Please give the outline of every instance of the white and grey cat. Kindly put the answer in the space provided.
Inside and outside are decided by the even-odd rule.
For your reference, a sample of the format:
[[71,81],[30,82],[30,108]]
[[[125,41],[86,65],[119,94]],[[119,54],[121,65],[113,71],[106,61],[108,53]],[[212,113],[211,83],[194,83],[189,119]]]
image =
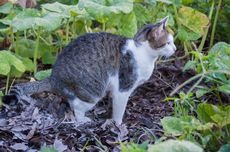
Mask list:
[[168,18],[164,18],[163,20],[155,24],[150,24],[145,26],[137,32],[133,39],[129,39],[121,36],[108,33],[90,33],[80,36],[67,45],[58,56],[56,63],[53,66],[51,76],[41,81],[31,82],[23,84],[19,84],[15,86],[10,90],[8,95],[3,98],[4,102],[20,100],[21,96],[46,91],[54,92],[62,95],[67,98],[71,107],[75,114],[76,119],[79,124],[84,123],[91,120],[84,114],[89,110],[102,98],[103,98],[108,90],[111,93],[113,102],[112,106],[113,110],[112,114],[112,118],[117,124],[121,124],[128,100],[132,92],[141,84],[148,80],[152,73],[154,68],[154,65],[159,56],[164,56],[169,57],[175,52],[176,48],[173,41],[173,37],[166,29],[166,25]]

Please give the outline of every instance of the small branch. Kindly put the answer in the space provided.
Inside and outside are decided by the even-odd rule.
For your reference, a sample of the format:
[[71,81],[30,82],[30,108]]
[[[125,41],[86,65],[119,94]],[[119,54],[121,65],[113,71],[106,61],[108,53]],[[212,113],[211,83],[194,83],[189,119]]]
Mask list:
[[216,13],[214,20],[213,26],[212,29],[211,37],[210,42],[209,49],[211,49],[213,45],[215,33],[216,27],[217,22],[219,14],[222,1],[223,0],[219,0],[219,1]]

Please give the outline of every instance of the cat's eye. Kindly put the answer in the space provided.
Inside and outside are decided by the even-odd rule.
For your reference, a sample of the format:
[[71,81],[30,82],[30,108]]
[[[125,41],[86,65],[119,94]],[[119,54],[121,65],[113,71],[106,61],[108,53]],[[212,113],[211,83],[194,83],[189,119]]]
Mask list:
[[168,46],[170,43],[171,42],[167,42]]

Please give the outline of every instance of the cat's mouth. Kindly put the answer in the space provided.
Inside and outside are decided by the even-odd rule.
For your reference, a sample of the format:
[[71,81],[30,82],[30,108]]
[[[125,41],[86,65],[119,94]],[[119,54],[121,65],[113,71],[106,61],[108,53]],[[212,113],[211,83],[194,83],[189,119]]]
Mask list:
[[176,51],[171,51],[166,54],[162,56],[162,59],[167,59],[171,57],[175,52]]

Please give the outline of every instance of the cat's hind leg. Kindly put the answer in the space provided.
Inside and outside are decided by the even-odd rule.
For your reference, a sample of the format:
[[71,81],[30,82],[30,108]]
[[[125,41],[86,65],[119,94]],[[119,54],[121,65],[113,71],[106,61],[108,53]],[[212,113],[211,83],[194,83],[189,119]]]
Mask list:
[[76,99],[70,100],[69,101],[70,106],[74,112],[76,119],[78,125],[91,121],[91,119],[85,116],[85,113],[91,109],[95,106],[95,103],[91,103],[83,101],[78,98],[74,98]]

